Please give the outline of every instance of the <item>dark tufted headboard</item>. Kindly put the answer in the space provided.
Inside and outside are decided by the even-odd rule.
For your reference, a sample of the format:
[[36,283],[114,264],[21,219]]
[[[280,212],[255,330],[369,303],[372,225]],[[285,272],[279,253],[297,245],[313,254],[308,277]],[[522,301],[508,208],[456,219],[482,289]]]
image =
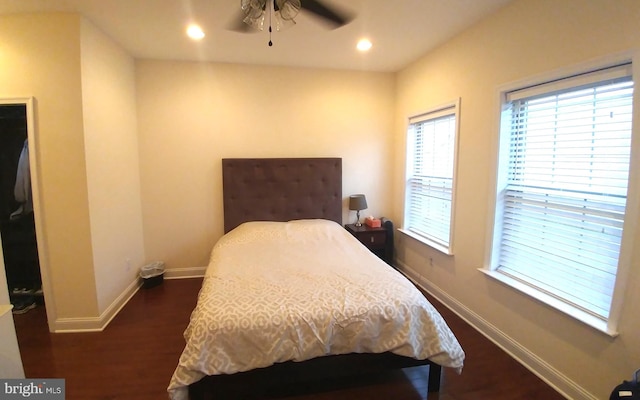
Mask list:
[[225,233],[246,221],[287,221],[295,219],[322,218],[342,223],[342,158],[265,158],[263,159],[222,159],[223,182],[224,228]]

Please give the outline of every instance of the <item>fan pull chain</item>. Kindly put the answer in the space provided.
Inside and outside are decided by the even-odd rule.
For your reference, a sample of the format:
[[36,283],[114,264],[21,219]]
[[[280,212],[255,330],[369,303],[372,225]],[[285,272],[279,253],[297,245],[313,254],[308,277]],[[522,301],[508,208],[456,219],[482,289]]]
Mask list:
[[270,48],[271,47],[273,46],[273,43],[271,39],[272,37],[272,20],[273,4],[272,2],[269,8],[269,40],[268,44]]

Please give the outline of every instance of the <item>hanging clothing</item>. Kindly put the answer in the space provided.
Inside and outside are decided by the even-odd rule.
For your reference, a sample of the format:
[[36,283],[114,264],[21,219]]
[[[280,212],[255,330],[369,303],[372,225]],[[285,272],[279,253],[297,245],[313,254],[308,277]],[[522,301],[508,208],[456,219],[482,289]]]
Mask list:
[[29,160],[28,139],[25,139],[18,163],[14,191],[15,200],[20,204],[19,208],[10,215],[10,219],[15,219],[29,214],[33,211],[33,207],[31,189],[31,181]]

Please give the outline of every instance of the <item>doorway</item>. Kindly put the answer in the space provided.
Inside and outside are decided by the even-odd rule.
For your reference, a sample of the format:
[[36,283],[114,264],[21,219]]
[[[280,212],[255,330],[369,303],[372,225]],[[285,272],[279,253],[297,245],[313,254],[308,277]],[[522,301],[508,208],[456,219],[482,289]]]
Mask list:
[[15,102],[0,100],[0,230],[9,297],[15,314],[27,313],[32,309],[45,306],[36,231],[36,221],[34,213],[30,153],[30,124],[31,104],[30,98],[22,101],[18,98]]

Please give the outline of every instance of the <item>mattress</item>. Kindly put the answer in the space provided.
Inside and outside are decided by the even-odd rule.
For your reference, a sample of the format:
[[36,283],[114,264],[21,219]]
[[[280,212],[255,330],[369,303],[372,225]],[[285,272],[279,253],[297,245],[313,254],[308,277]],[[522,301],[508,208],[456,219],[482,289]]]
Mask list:
[[244,223],[222,237],[213,248],[197,303],[184,334],[186,344],[168,388],[170,399],[179,400],[188,399],[188,385],[207,375],[230,374],[260,368],[287,361],[302,361],[327,355],[389,352],[422,360],[427,359],[443,366],[461,370],[465,358],[462,348],[442,317],[415,286],[401,274],[378,258],[337,223],[325,220],[297,220],[288,222],[272,222],[260,221]]

